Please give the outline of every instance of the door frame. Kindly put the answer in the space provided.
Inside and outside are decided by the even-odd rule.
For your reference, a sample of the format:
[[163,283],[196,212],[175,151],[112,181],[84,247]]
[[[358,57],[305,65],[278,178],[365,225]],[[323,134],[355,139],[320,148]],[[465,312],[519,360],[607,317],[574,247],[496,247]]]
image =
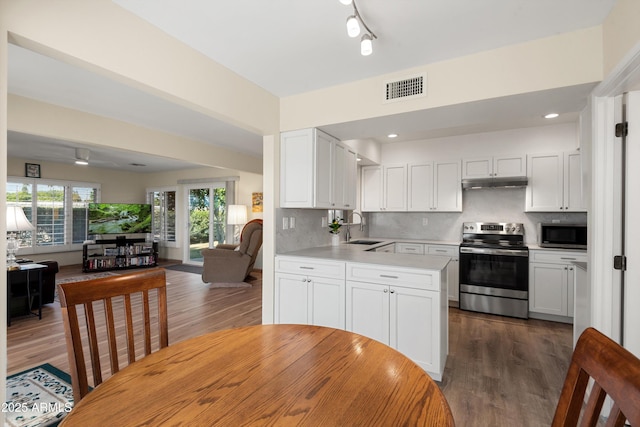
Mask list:
[[[634,89],[640,88],[640,44],[637,44],[625,57],[603,82],[598,85],[591,94],[589,114],[582,118],[587,122],[583,128],[588,134],[583,136],[587,143],[589,162],[591,197],[588,219],[589,231],[589,271],[588,278],[591,295],[591,325],[618,342],[620,338],[620,303],[619,299],[621,275],[613,266],[613,256],[618,254],[619,237],[615,235],[620,213],[615,194],[618,169],[616,162],[616,138],[614,134],[615,123],[617,119],[616,97]],[[635,237],[640,238],[640,233],[634,232]]]
[[[190,215],[190,205],[189,200],[190,190],[195,189],[206,188],[210,190],[210,197],[213,193],[213,188],[223,188],[227,189],[226,183],[219,181],[208,181],[210,182],[192,183],[183,185],[184,203],[183,213],[184,217],[184,231],[182,241],[184,249],[182,259],[183,264],[194,265],[201,265],[204,263],[196,261],[190,259],[190,227],[189,223]],[[213,217],[213,209],[209,209],[210,230],[209,237],[209,247],[213,247],[213,235],[212,231]],[[228,233],[225,225],[225,238]],[[229,203],[228,196],[225,202]]]

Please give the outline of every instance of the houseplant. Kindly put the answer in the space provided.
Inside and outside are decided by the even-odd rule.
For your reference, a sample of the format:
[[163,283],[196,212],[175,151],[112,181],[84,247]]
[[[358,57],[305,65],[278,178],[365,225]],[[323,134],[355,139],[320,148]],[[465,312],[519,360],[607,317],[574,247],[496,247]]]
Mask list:
[[331,236],[331,241],[332,245],[338,245],[339,243],[339,237],[340,229],[342,225],[342,220],[338,217],[334,217],[330,224],[329,225]]

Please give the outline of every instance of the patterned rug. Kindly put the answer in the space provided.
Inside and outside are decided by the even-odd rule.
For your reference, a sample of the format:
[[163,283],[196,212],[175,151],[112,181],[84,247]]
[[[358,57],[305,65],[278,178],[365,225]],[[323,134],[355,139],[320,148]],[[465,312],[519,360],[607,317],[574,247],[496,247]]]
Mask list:
[[74,282],[83,281],[99,278],[113,276],[118,275],[118,273],[112,272],[106,271],[108,272],[100,272],[94,273],[75,276],[60,279],[56,277],[56,284],[61,284]]
[[7,377],[6,384],[6,394],[7,400],[2,409],[5,414],[5,426],[16,427],[56,426],[73,407],[73,392],[69,375],[49,364],[45,364]]

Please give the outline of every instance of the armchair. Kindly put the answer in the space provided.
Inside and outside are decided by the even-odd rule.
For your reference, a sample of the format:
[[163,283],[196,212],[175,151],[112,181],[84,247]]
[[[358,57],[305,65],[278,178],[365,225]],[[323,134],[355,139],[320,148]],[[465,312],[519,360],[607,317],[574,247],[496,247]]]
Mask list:
[[208,248],[201,251],[204,260],[202,278],[203,282],[208,283],[241,282],[248,276],[255,263],[257,255],[262,245],[262,220],[258,219],[249,222],[245,225],[242,231],[239,245],[220,244],[215,248]]

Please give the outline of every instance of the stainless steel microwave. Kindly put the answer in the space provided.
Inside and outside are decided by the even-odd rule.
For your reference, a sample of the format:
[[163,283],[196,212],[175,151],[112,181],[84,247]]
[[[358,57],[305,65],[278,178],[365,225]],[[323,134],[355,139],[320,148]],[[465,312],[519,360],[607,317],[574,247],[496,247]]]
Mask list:
[[538,237],[540,247],[575,249],[587,249],[587,224],[563,223],[539,223]]

